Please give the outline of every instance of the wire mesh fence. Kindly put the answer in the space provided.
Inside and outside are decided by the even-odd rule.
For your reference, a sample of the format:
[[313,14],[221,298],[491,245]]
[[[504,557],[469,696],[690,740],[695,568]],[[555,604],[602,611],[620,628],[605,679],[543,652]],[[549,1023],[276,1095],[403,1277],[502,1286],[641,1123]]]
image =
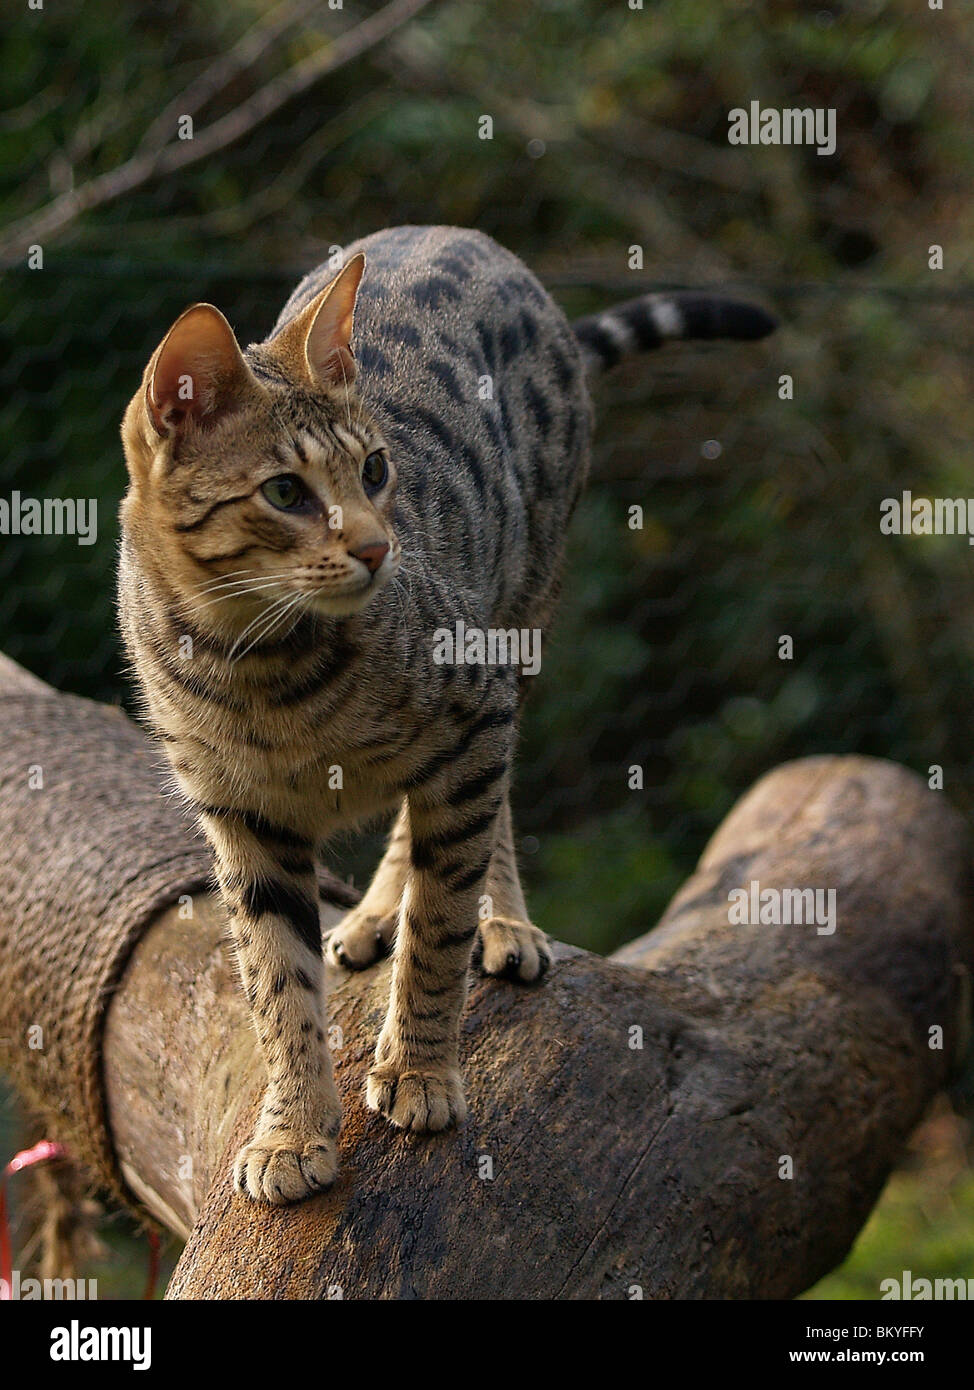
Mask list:
[[[952,465],[967,445],[939,403],[962,383],[973,345],[970,304],[953,296],[912,297],[838,287],[776,294],[782,329],[767,345],[681,345],[627,364],[599,387],[593,480],[572,529],[562,611],[526,714],[518,782],[519,820],[527,877],[536,881],[549,929],[603,949],[646,927],[734,800],[763,771],[786,758],[824,751],[859,751],[904,761],[924,773],[940,765],[947,793],[968,808],[974,796],[974,758],[963,737],[972,636],[966,610],[973,555],[966,536],[887,536],[880,528],[884,498],[967,495]],[[59,687],[111,701],[129,698],[112,615],[117,505],[126,482],[117,425],[157,337],[189,301],[208,298],[224,307],[244,343],[264,335],[297,277],[296,268],[218,274],[213,267],[92,260],[44,272],[13,274],[8,347],[0,378],[5,400],[4,474],[8,496],[96,499],[98,525],[92,545],[69,535],[6,535],[0,548],[5,651]],[[551,286],[570,313],[618,297],[620,283],[558,283]],[[601,903],[599,933],[585,919],[585,899]],[[606,874],[580,891],[581,874]]]
[[[961,5],[939,14],[900,0],[855,0],[810,11],[777,3],[714,7],[702,0],[608,7],[585,0],[487,7],[405,0],[374,10],[243,0],[220,6],[159,0],[75,19],[56,9],[9,26],[0,163],[9,173],[0,198],[2,469],[6,494],[98,498],[98,542],[85,547],[62,535],[2,538],[3,648],[58,686],[109,699],[125,698],[111,599],[116,509],[125,482],[117,426],[150,352],[187,302],[207,298],[225,310],[243,342],[264,336],[298,275],[335,245],[388,224],[438,221],[480,227],[521,255],[573,315],[656,285],[736,286],[778,309],[782,329],[764,345],[682,345],[622,368],[599,389],[595,477],[572,529],[564,607],[525,719],[517,794],[525,871],[542,924],[584,944],[608,949],[653,919],[735,797],[772,764],[804,753],[857,749],[944,771],[945,793],[972,806],[974,764],[965,744],[970,549],[964,536],[884,536],[879,504],[903,492],[964,498],[972,427],[970,248],[963,234],[974,164],[968,109],[971,38]],[[757,102],[833,113],[836,149],[730,143],[728,114]]]

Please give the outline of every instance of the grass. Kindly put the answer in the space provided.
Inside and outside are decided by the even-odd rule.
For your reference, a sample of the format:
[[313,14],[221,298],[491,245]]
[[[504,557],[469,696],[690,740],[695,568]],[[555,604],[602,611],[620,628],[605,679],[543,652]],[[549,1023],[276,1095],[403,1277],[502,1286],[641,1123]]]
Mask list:
[[880,1300],[883,1279],[902,1281],[905,1270],[915,1279],[974,1278],[974,1175],[967,1152],[971,1127],[940,1101],[933,1114],[915,1134],[906,1163],[890,1179],[878,1203],[843,1264],[802,1297],[812,1300]]

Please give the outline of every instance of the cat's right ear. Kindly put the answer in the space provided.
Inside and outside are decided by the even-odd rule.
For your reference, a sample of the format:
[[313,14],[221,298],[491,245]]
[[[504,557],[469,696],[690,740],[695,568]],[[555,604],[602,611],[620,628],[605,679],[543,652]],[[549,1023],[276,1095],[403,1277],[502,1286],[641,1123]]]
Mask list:
[[347,261],[332,281],[277,333],[268,346],[294,376],[316,387],[348,386],[356,377],[356,364],[350,348],[356,299],[365,268],[365,254],[359,251]]
[[159,435],[175,435],[190,419],[203,426],[213,423],[240,406],[255,384],[229,323],[215,306],[200,303],[186,310],[175,322],[155,353],[146,376],[145,403],[150,420]]

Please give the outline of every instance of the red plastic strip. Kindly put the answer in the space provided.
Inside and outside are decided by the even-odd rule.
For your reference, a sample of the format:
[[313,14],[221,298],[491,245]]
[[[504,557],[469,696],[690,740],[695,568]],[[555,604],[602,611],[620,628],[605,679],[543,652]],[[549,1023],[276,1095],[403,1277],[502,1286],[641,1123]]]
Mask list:
[[160,1251],[161,1245],[159,1233],[154,1230],[149,1230],[147,1236],[149,1247],[149,1263],[147,1281],[142,1300],[150,1300],[154,1298],[160,1267]]
[[65,1147],[52,1141],[42,1140],[31,1148],[19,1152],[8,1162],[0,1176],[0,1301],[9,1301],[12,1297],[13,1277],[12,1258],[7,1210],[7,1179],[14,1174],[37,1163],[67,1156]]

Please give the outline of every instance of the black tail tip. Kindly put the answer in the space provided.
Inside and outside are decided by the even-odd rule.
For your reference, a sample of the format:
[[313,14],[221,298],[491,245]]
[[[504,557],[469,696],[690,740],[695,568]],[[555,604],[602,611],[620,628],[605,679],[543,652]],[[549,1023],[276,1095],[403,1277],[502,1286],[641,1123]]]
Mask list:
[[775,315],[756,305],[742,304],[736,306],[738,329],[738,337],[748,340],[756,340],[768,336],[778,328],[780,322]]
[[756,340],[765,337],[776,329],[779,321],[766,310],[754,304],[726,297],[695,293],[683,293],[674,297],[680,311],[684,327],[683,336],[688,339],[719,339]]
[[756,305],[733,300],[717,302],[717,316],[722,325],[719,336],[725,336],[741,340],[759,340],[774,332],[779,325],[779,320],[768,311]]

